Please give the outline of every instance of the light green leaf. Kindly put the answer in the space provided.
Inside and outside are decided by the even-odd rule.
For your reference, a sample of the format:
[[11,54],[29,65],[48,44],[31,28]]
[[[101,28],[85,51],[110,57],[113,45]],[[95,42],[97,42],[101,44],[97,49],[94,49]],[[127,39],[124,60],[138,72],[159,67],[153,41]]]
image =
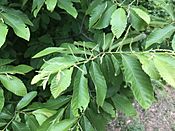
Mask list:
[[0,88],[0,112],[1,112],[4,106],[5,99],[4,96],[4,92],[2,88]]
[[100,18],[105,10],[107,6],[107,2],[100,4],[94,8],[90,15],[91,16],[89,20],[89,28],[91,28]]
[[45,4],[46,4],[48,10],[52,12],[55,8],[57,3],[57,0],[45,0]]
[[7,33],[8,33],[8,30],[7,25],[3,24],[5,23],[0,22],[0,49],[5,42]]
[[151,46],[156,43],[162,43],[166,38],[170,38],[173,33],[175,30],[175,26],[174,26],[170,24],[170,25],[167,26],[161,29],[157,29],[152,32],[147,38],[145,48],[147,48]]
[[56,76],[52,79],[50,88],[51,92],[51,93],[55,99],[56,98],[62,93],[62,92],[68,88],[71,83],[71,77],[73,70],[73,68],[69,68],[71,69],[67,69],[57,73],[57,75],[54,75]]
[[131,89],[133,93],[135,98],[142,107],[146,109],[149,108],[154,100],[154,95],[153,88],[151,84],[151,82],[149,78],[144,72],[141,67],[141,65],[138,60],[134,57],[129,55],[122,55],[122,61],[124,68],[124,73],[123,71],[125,78],[126,82],[131,84]]
[[37,83],[42,80],[44,80],[42,79],[50,75],[48,74],[50,73],[45,72],[43,72],[39,74],[34,76],[31,82],[32,85]]
[[127,25],[127,18],[125,10],[122,8],[118,8],[120,9],[115,10],[112,15],[111,18],[111,23],[110,21],[111,26],[111,29],[114,35],[118,38],[122,35],[125,30],[125,29]]
[[175,51],[175,36],[174,34],[172,41],[172,45],[171,45],[173,50]]
[[34,17],[36,17],[41,8],[44,4],[45,0],[33,0],[32,9],[32,11],[34,15]]
[[3,12],[1,13],[0,14],[1,18],[2,17],[6,24],[12,27],[16,35],[28,41],[29,41],[30,37],[30,31],[29,29],[22,19],[18,16],[18,17],[12,13],[9,13]]
[[54,53],[59,52],[65,50],[65,48],[59,47],[49,47],[41,51],[32,57],[33,58],[37,58],[41,57]]
[[53,126],[52,127],[49,131],[67,131],[77,122],[77,118],[73,118],[71,119],[65,119],[61,121]]
[[22,81],[18,78],[14,76],[12,76],[0,75],[0,80],[4,87],[11,92],[19,96],[23,96],[27,94],[27,91],[25,86]]
[[36,97],[37,93],[36,91],[32,91],[32,92],[27,93],[19,102],[16,107],[17,110],[19,110],[25,107]]
[[64,10],[75,18],[77,17],[78,13],[74,6],[73,7],[73,3],[69,0],[58,0],[57,4],[59,8],[64,9]]
[[109,26],[111,18],[112,13],[115,11],[116,7],[116,5],[112,5],[114,6],[111,6],[106,10],[98,21],[93,27],[96,29],[100,29],[105,28],[108,26]]
[[155,55],[153,59],[154,61],[155,66],[157,69],[162,78],[169,84],[174,87],[175,87],[175,65],[174,67],[175,63],[175,57],[173,56],[168,55],[164,54],[165,55],[157,55],[159,54]]
[[61,57],[56,57],[49,60],[45,62],[41,68],[43,72],[44,71],[49,72],[53,74],[53,73],[57,73],[57,72],[68,68],[72,66],[77,62],[81,60],[84,60],[80,57],[69,56],[71,55],[67,56]]
[[144,11],[138,8],[130,8],[134,11],[135,11],[136,14],[148,24],[150,23],[150,16]]
[[112,97],[112,100],[114,104],[116,109],[123,112],[124,113],[128,116],[135,116],[137,113],[135,109],[130,101],[127,97],[117,94],[114,94],[116,95]]
[[85,65],[84,65],[80,67],[82,70],[83,71],[78,70],[74,80],[73,90],[73,94],[71,102],[71,108],[74,115],[75,116],[79,116],[79,110],[82,114],[83,110],[84,112],[88,106],[90,99],[89,93],[88,90],[88,81],[86,77],[84,76],[86,73],[87,72],[86,69]]
[[65,109],[63,108],[61,109],[57,112],[57,113],[50,117],[45,121],[44,122],[39,128],[37,131],[51,131],[52,129],[53,128],[59,123],[63,116]]
[[94,62],[92,62],[89,70],[90,75],[95,86],[96,94],[96,99],[97,105],[102,107],[106,96],[107,90],[107,86],[106,81],[102,73],[98,64]]
[[145,72],[146,73],[153,79],[157,79],[156,80],[160,79],[160,77],[159,73],[154,64],[152,57],[149,55],[143,54],[140,54],[136,55],[142,65],[142,68]]

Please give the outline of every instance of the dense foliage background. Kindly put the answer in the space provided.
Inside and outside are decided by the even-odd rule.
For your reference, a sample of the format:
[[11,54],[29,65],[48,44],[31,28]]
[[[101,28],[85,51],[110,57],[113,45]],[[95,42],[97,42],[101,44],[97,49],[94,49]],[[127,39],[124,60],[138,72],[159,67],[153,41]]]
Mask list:
[[1,0],[0,3],[0,107],[0,130],[5,131],[11,130],[18,131],[65,131],[69,130],[92,131],[102,131],[106,129],[106,124],[113,119],[117,117],[117,112],[120,111],[131,117],[137,114],[131,102],[135,99],[144,109],[148,109],[155,100],[154,92],[155,88],[162,88],[165,83],[175,86],[175,59],[174,55],[175,45],[175,38],[174,34],[175,28],[174,21],[175,23],[175,4],[173,0],[87,0]]

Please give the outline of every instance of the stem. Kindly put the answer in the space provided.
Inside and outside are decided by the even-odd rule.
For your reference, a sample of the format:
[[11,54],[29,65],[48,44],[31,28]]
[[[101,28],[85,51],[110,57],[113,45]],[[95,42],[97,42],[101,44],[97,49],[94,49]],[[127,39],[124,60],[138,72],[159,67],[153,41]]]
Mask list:
[[13,121],[16,117],[17,113],[16,115],[17,112],[15,110],[14,116],[12,118],[2,130],[3,131],[5,131],[8,127]]

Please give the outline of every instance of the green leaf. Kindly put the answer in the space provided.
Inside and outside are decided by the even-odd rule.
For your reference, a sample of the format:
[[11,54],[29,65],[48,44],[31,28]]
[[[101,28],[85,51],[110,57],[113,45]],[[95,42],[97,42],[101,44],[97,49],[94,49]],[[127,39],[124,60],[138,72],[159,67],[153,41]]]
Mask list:
[[105,39],[102,46],[103,51],[104,51],[110,48],[113,43],[114,39],[114,37],[112,33],[109,33],[105,35]]
[[57,75],[55,75],[51,82],[50,91],[51,89],[51,93],[55,99],[56,98],[62,93],[62,92],[68,88],[71,83],[71,78],[73,70],[73,68],[69,68],[71,69],[67,69],[57,73]]
[[0,59],[0,66],[1,66],[12,63],[14,60],[10,59]]
[[159,73],[154,64],[153,60],[150,55],[143,54],[140,54],[136,55],[142,65],[142,68],[145,72],[146,73],[153,79],[157,79],[156,80],[160,79],[160,77]]
[[83,131],[95,131],[95,130],[90,122],[86,116],[83,116],[81,125],[83,129]]
[[107,86],[106,81],[102,73],[98,64],[94,62],[92,62],[89,70],[90,75],[95,86],[96,94],[96,99],[97,105],[102,107],[106,96],[107,90]]
[[28,16],[21,11],[20,10],[16,10],[12,8],[5,8],[5,12],[9,14],[11,14],[12,11],[13,13],[13,15],[18,18],[22,20],[25,24],[33,26],[33,24],[28,17]]
[[29,111],[36,110],[41,108],[45,108],[53,110],[56,110],[65,105],[69,102],[71,98],[69,98],[71,97],[67,95],[65,96],[60,96],[57,98],[56,99],[52,98],[47,101],[48,102],[42,103],[38,102],[34,102],[30,105],[29,105],[27,109],[25,109],[25,111]]
[[74,6],[73,7],[73,3],[69,0],[58,0],[57,3],[58,7],[65,10],[65,11],[71,15],[75,18],[77,17],[78,13]]
[[4,92],[2,88],[0,88],[0,112],[1,112],[4,106],[5,99],[4,96]]
[[29,41],[30,37],[30,31],[26,24],[24,22],[20,17],[21,16],[14,15],[16,14],[3,12],[1,13],[0,14],[0,15],[4,20],[6,24],[12,27],[16,35],[28,41]]
[[135,109],[130,101],[127,97],[117,94],[114,94],[116,95],[112,97],[112,100],[114,104],[116,109],[123,112],[124,113],[128,116],[135,116],[137,113]]
[[13,121],[12,123],[12,127],[14,131],[30,131],[29,127],[28,127],[23,123],[17,121]]
[[162,78],[169,84],[174,87],[175,87],[175,74],[174,76],[175,70],[175,65],[174,67],[175,61],[175,57],[173,56],[168,55],[164,54],[165,55],[157,55],[159,54],[155,55],[153,59],[154,61],[155,66],[157,69]]
[[37,93],[36,91],[32,91],[32,92],[27,93],[19,102],[16,107],[17,110],[19,110],[25,107],[29,104],[30,104],[31,101],[36,97]]
[[174,22],[175,18],[174,6],[172,2],[172,1],[165,2],[167,1],[163,0],[155,0],[157,1],[152,1],[159,7],[160,6],[162,8],[170,15],[172,20],[173,20]]
[[131,8],[136,14],[148,24],[150,23],[150,16],[144,11],[138,8]]
[[16,66],[6,65],[2,65],[4,66],[0,66],[0,74],[8,74],[6,73],[11,74],[23,74],[24,75],[26,73],[31,72],[29,71],[33,70],[33,68],[27,65],[20,65]]
[[57,0],[45,0],[45,4],[46,4],[48,10],[52,12],[55,8],[57,4]]
[[71,108],[74,115],[75,116],[79,116],[79,109],[81,113],[86,110],[86,109],[88,106],[90,99],[88,89],[88,81],[86,77],[84,76],[86,73],[87,72],[86,69],[85,65],[84,65],[80,67],[82,70],[83,71],[79,70],[78,70],[74,80],[73,90],[73,94],[71,102]]
[[93,27],[96,29],[102,29],[107,27],[108,26],[109,26],[111,18],[112,13],[115,11],[116,7],[116,5],[113,5],[111,6],[106,10],[98,21]]
[[122,55],[122,61],[124,68],[124,73],[123,71],[125,78],[126,82],[131,84],[131,89],[133,93],[135,98],[142,107],[146,109],[149,108],[154,100],[154,95],[153,88],[151,84],[151,82],[149,78],[144,72],[141,67],[141,65],[138,60],[134,57],[129,55]]
[[158,43],[162,43],[166,38],[170,38],[172,34],[173,34],[175,30],[175,26],[174,26],[170,24],[170,25],[163,27],[165,28],[160,29],[160,28],[153,31],[147,38],[145,47],[146,49],[153,45],[153,44]]
[[41,57],[54,53],[58,52],[59,53],[61,51],[65,50],[65,48],[59,47],[49,47],[41,51],[32,57],[33,58],[37,58]]
[[12,76],[0,75],[0,80],[4,87],[11,92],[19,96],[23,96],[27,94],[27,91],[25,86],[22,81],[18,78],[14,76]]
[[111,18],[111,23],[110,21],[111,27],[111,29],[114,35],[118,38],[120,38],[123,33],[124,32],[127,25],[127,18],[125,10],[122,8],[118,8],[120,9],[115,10],[112,15]]
[[86,115],[88,119],[92,125],[96,130],[97,131],[106,131],[106,126],[108,122],[101,113],[97,113],[95,109],[93,111],[92,109],[94,108],[88,108],[86,112]]
[[86,15],[92,14],[91,13],[94,9],[96,7],[100,4],[102,4],[100,3],[104,1],[102,0],[94,0],[96,1],[92,1],[89,5],[87,10],[86,11]]
[[7,123],[5,120],[1,119],[0,120],[0,128],[5,126]]
[[33,115],[29,115],[25,114],[26,125],[30,128],[31,131],[36,131],[38,129],[39,125],[37,121]]
[[95,24],[100,18],[105,10],[107,6],[107,2],[100,4],[94,8],[90,15],[91,16],[89,20],[89,28],[91,28],[94,24],[95,26]]
[[17,66],[16,66],[12,69],[15,71],[19,73],[20,74],[25,74],[33,70],[33,68],[32,67],[27,65],[22,64]]
[[111,59],[113,63],[115,71],[115,76],[117,76],[120,72],[120,67],[119,62],[114,55],[111,55]]
[[[64,43],[60,45],[62,46],[61,47],[65,48],[65,50],[64,50],[60,53],[68,54],[72,54],[70,55],[75,54],[81,54],[86,55],[84,54],[88,55],[92,55],[92,53],[88,50],[87,50],[84,48],[76,47],[74,44],[70,43]],[[75,41],[74,43],[76,43]]]
[[33,0],[32,9],[32,11],[34,15],[34,17],[36,17],[41,8],[44,4],[45,0]]
[[138,13],[133,10],[131,10],[130,13],[131,20],[131,24],[134,29],[138,31],[143,31],[148,25],[147,23],[148,21],[147,19],[147,22],[143,19],[139,16],[141,16],[141,14],[136,14]]
[[102,109],[106,112],[112,116],[110,117],[114,117],[112,118],[116,117],[116,114],[113,106],[109,103],[105,101],[102,107]]
[[53,126],[52,127],[49,131],[67,131],[77,122],[77,118],[73,118],[71,119],[65,119],[61,121]]
[[1,22],[0,23],[0,49],[5,42],[8,31],[7,25]]

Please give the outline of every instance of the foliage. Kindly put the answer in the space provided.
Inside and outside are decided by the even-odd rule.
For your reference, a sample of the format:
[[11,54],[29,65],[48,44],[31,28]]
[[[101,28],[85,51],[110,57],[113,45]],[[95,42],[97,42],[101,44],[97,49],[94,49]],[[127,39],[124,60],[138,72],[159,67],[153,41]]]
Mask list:
[[17,1],[7,0],[1,0],[0,3],[0,93],[0,130],[5,131],[11,130],[18,131],[58,131],[76,130],[91,131],[104,131],[108,122],[116,117],[118,111],[121,111],[130,116],[137,115],[131,101],[136,100],[145,109],[149,108],[155,100],[154,95],[155,83],[166,82],[174,87],[175,85],[175,35],[174,37],[175,27],[174,23],[175,17],[175,3],[171,0],[160,0],[154,1],[138,0],[128,0],[126,1],[118,0],[21,0]]

